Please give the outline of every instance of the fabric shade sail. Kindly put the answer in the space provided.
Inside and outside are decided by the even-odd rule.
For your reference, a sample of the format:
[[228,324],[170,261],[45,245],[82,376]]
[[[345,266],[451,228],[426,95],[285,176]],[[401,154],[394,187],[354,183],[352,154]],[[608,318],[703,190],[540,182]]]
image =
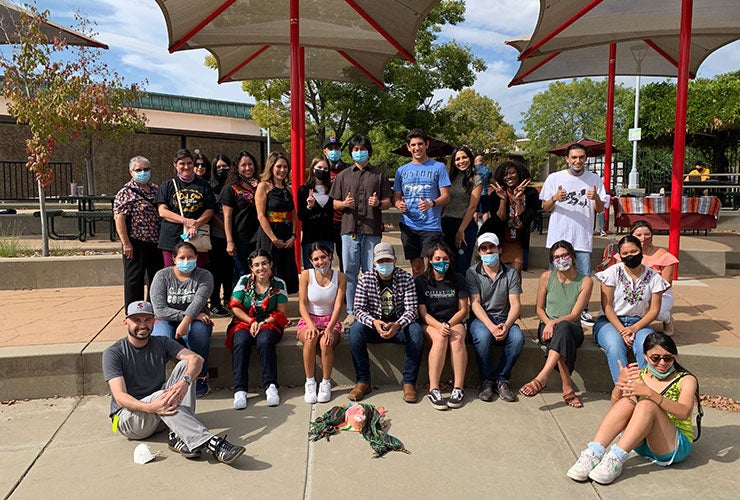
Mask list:
[[[22,13],[27,11],[16,5],[5,0],[0,0],[0,30],[3,32],[0,36],[0,43],[7,44],[15,44],[20,42],[17,36],[15,27],[19,24]],[[45,36],[51,40],[55,37],[63,38],[68,45],[95,47],[103,49],[108,49],[107,45],[97,41],[83,34],[57,24],[51,21],[47,21],[42,25],[41,29]]]

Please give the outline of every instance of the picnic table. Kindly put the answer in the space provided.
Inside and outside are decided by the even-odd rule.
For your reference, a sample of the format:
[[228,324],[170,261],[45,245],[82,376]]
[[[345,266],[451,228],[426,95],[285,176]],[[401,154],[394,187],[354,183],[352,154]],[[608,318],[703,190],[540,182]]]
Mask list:
[[[112,207],[115,196],[107,195],[76,195],[74,196],[61,196],[54,199],[63,202],[67,202],[76,205],[76,210],[47,210],[47,216],[50,239],[63,240],[78,239],[86,242],[87,236],[95,236],[96,222],[109,222],[109,236],[111,241],[115,241],[117,237]],[[57,231],[55,225],[56,217],[77,219],[78,234],[62,234]],[[38,217],[41,213],[37,212],[33,214]]]

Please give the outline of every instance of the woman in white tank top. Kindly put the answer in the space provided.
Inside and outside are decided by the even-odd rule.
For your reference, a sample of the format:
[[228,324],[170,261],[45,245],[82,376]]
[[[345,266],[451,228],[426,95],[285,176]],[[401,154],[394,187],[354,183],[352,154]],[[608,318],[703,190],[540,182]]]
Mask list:
[[[314,268],[305,270],[301,273],[299,281],[299,309],[301,316],[297,326],[297,337],[303,344],[303,358],[306,377],[304,400],[308,403],[325,403],[331,399],[331,376],[334,358],[334,346],[340,341],[341,325],[338,321],[346,289],[346,276],[340,271],[331,269],[333,252],[321,242],[314,242],[309,248],[309,257]],[[320,348],[323,378],[318,387],[314,377],[316,362],[316,353]]]

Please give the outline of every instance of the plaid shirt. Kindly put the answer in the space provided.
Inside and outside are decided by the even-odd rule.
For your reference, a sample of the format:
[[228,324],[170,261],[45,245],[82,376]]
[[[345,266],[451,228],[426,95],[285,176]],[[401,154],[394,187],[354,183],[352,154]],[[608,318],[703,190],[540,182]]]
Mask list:
[[[369,271],[362,274],[359,279],[356,291],[354,306],[354,314],[357,320],[368,327],[373,328],[373,320],[380,319],[382,315],[379,280],[376,271]],[[402,269],[396,267],[392,276],[393,300],[397,310],[402,311],[397,321],[402,329],[416,320],[418,312],[418,301],[414,281],[410,274]]]

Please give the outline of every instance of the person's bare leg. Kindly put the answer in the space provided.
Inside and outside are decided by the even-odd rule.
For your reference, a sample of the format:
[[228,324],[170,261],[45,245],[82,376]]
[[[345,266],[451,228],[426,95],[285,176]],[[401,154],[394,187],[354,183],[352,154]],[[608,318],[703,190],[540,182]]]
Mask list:
[[439,389],[439,381],[444,364],[448,343],[448,337],[443,336],[435,327],[427,326],[425,329],[426,334],[430,337],[432,344],[429,351],[428,358],[429,387],[430,391],[434,389]]
[[550,349],[548,353],[544,366],[535,378],[541,385],[542,387],[546,386],[550,375],[555,366],[558,365],[562,358],[562,357],[557,351]]
[[561,356],[557,363],[562,383],[562,389],[563,395],[565,395],[573,391],[574,391],[570,370],[568,368],[565,363],[565,359]]
[[308,341],[305,337],[306,328],[298,332],[298,337],[301,342],[303,342],[303,352],[302,350],[304,367],[306,378],[310,378],[314,377],[315,368],[318,336]]
[[323,344],[323,335],[318,342],[321,342],[320,346],[321,354],[322,371],[323,379],[327,380],[331,379],[331,375],[333,370],[334,356],[334,348],[335,342],[333,342],[329,345]]
[[464,385],[465,375],[468,359],[468,355],[465,340],[465,326],[461,325],[456,325],[452,328],[453,332],[450,337],[451,362],[454,376],[454,387],[463,388]]
[[647,400],[641,400],[637,404],[631,417],[618,442],[618,446],[628,452],[638,446],[646,437],[651,450],[658,455],[663,455],[672,452],[675,446],[676,428],[667,416],[654,402]]
[[605,447],[609,445],[616,437],[617,435],[625,429],[631,418],[635,409],[634,403],[627,398],[622,398],[614,404],[603,418],[595,435],[593,441],[598,443]]

